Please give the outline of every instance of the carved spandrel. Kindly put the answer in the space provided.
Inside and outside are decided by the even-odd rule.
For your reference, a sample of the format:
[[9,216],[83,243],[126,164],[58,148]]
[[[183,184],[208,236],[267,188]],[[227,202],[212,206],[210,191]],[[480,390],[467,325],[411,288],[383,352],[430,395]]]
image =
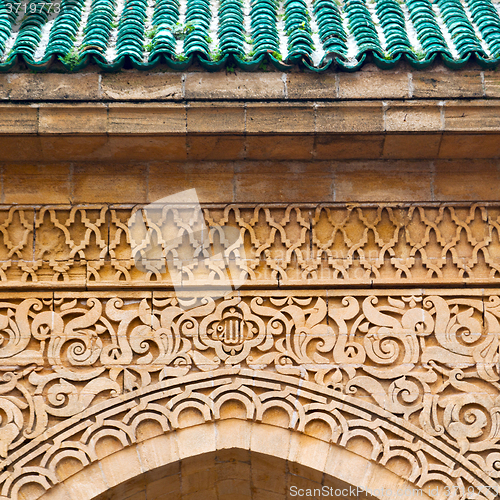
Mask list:
[[500,442],[500,379],[499,368],[500,300],[497,295],[488,298],[399,295],[379,295],[331,297],[288,294],[274,297],[230,297],[214,301],[210,299],[189,310],[183,309],[175,296],[156,298],[151,296],[126,298],[34,298],[0,302],[0,327],[3,341],[0,347],[0,368],[3,372],[0,401],[7,415],[0,428],[1,455],[42,433],[55,422],[79,413],[98,402],[166,380],[193,373],[235,367],[265,370],[296,377],[372,403],[404,419],[451,446],[496,478],[500,476],[491,460]]
[[[155,428],[165,434],[189,426],[196,414],[196,424],[223,420],[229,411],[233,418],[253,420],[255,426],[265,423],[267,428],[276,426],[311,435],[318,439],[344,447],[392,470],[395,464],[400,464],[396,473],[427,493],[434,488],[441,492],[448,491],[446,497],[455,500],[494,500],[499,485],[467,458],[458,455],[445,443],[437,441],[406,421],[396,416],[387,417],[386,411],[360,399],[301,380],[267,372],[233,369],[221,370],[208,379],[203,375],[169,380],[150,386],[139,392],[111,400],[94,411],[87,411],[78,419],[68,419],[49,429],[45,435],[6,462],[8,470],[0,474],[1,500],[23,498],[17,493],[28,483],[38,483],[45,490],[58,483],[66,461],[87,465],[116,451],[115,447],[104,452],[100,442],[111,436],[119,446],[129,446],[144,440],[142,429],[153,423]],[[243,413],[234,413],[234,407],[244,409]]]

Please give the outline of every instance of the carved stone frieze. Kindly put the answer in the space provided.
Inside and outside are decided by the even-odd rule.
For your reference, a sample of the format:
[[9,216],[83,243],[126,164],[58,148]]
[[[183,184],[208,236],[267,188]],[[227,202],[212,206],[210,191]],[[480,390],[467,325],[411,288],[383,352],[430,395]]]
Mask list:
[[[487,283],[500,281],[500,205],[481,205],[425,204],[414,206],[382,204],[365,206],[332,204],[310,205],[271,205],[208,205],[200,212],[189,206],[165,206],[148,219],[148,231],[143,240],[130,232],[128,223],[144,216],[140,206],[4,206],[0,210],[0,287],[87,287],[172,286],[171,269],[189,269],[182,278],[187,287],[193,282],[214,286],[225,268],[245,286],[308,286],[381,284],[418,284]],[[137,251],[147,244],[155,246],[158,251],[156,258],[168,263],[161,272],[156,269],[141,269],[136,266]],[[220,262],[213,260],[209,272],[204,273],[206,260],[223,235],[223,229],[233,227],[240,236],[239,241],[225,246]],[[202,214],[209,233],[200,240],[194,238],[189,228],[200,222],[197,214]]]
[[[183,427],[184,410],[198,411],[206,422],[225,418],[221,409],[229,400],[246,411],[231,416],[309,432],[312,421],[320,420],[323,438],[390,468],[396,461],[398,474],[421,488],[438,484],[451,490],[455,499],[494,499],[500,488],[500,288],[494,288],[500,279],[500,205],[298,205],[244,205],[168,206],[146,211],[140,206],[0,206],[0,320],[0,500],[23,500],[25,484],[37,483],[45,491],[59,482],[59,464],[70,458],[85,466],[97,459],[97,443],[105,436],[115,436],[124,446],[136,442],[141,422],[154,419],[166,433]],[[215,293],[225,272],[239,285],[229,293]],[[134,221],[143,221],[144,232],[132,230]],[[182,291],[175,286],[181,277]],[[452,289],[453,284],[471,286]]]
[[[59,449],[76,447],[88,458],[91,432],[73,435],[63,430],[98,411],[129,426],[133,416],[124,417],[118,406],[132,394],[140,399],[135,411],[153,411],[167,428],[176,427],[176,406],[186,399],[210,419],[216,416],[217,391],[193,396],[185,381],[194,376],[211,386],[213,377],[228,370],[267,374],[279,381],[268,397],[250,381],[232,382],[238,394],[251,404],[250,419],[262,414],[270,401],[279,398],[278,406],[298,404],[299,420],[289,420],[292,428],[301,428],[316,410],[332,428],[332,442],[342,442],[358,432],[372,443],[372,458],[383,462],[399,452],[412,464],[407,478],[421,486],[437,476],[443,484],[457,485],[461,493],[455,498],[466,498],[467,486],[494,488],[500,480],[500,373],[499,369],[500,303],[499,291],[462,293],[458,291],[355,291],[347,292],[247,292],[243,291],[215,300],[207,298],[186,309],[174,292],[123,292],[114,298],[103,292],[69,292],[26,296],[11,294],[0,302],[0,369],[3,373],[0,386],[0,454],[3,458],[3,495],[9,499],[16,477],[22,478],[25,464],[48,467],[49,457]],[[306,401],[291,403],[282,381],[286,379],[299,386],[303,383],[323,395],[311,397],[301,392]],[[157,394],[141,403],[140,394]],[[358,409],[352,413],[344,406],[347,402]],[[486,492],[476,498],[494,498]],[[41,442],[46,443],[38,450],[32,447]],[[162,392],[167,386],[179,389]]]
[[362,454],[365,458],[389,467],[395,462],[404,463],[404,477],[426,493],[438,489],[452,500],[471,498],[481,500],[497,498],[498,485],[474,463],[457,453],[452,447],[434,438],[407,421],[373,404],[340,392],[283,375],[240,369],[221,369],[208,378],[203,374],[162,381],[139,391],[103,402],[83,412],[78,419],[65,419],[10,456],[5,471],[0,476],[1,500],[16,498],[23,486],[34,483],[47,490],[60,482],[59,474],[63,464],[69,459],[86,466],[99,459],[99,443],[109,435],[125,447],[142,440],[140,427],[146,422],[155,422],[163,433],[174,432],[187,426],[186,421],[195,416],[197,423],[218,421],[225,418],[252,420],[312,435],[322,440],[359,452],[356,448],[363,442]]

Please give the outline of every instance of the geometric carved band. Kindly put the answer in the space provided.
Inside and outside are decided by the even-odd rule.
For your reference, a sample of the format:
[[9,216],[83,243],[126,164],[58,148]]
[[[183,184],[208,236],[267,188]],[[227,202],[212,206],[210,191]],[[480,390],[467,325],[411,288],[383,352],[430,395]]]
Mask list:
[[[293,397],[276,383],[259,388],[253,383],[239,395],[254,408],[247,415],[261,415],[274,398],[283,398],[282,406],[302,399],[292,426],[303,426],[315,411],[332,428],[331,440],[336,443],[363,443],[360,453],[379,461],[398,457],[408,464],[405,478],[422,485],[437,477],[445,485],[460,488],[458,498],[467,498],[468,488],[499,488],[500,472],[500,374],[499,370],[500,302],[499,293],[472,291],[466,296],[457,291],[338,291],[319,292],[239,291],[218,300],[208,299],[187,311],[173,292],[123,292],[111,298],[108,292],[60,292],[53,294],[11,294],[0,303],[0,329],[4,340],[0,346],[0,369],[4,372],[0,386],[0,406],[3,416],[0,428],[0,453],[3,459],[2,495],[10,499],[14,481],[25,481],[26,463],[41,470],[51,465],[51,456],[62,446],[67,454],[72,448],[78,460],[92,460],[91,434],[69,430],[95,407],[109,418],[124,418],[118,407],[131,394],[146,398],[137,408],[165,418],[165,428],[178,426],[179,412],[191,404],[209,420],[215,414],[209,399],[218,397],[211,379],[227,369],[267,373],[277,381],[288,377],[326,394],[306,403],[307,391]],[[188,390],[183,381],[199,374],[207,383]],[[178,381],[179,388],[170,392],[158,389]],[[235,390],[240,387],[234,382],[220,382]],[[473,498],[495,498],[486,491]],[[159,391],[157,404],[148,391]],[[115,426],[125,429],[130,419]],[[346,402],[358,409],[347,411]],[[93,428],[103,420],[91,420]],[[67,429],[51,436],[56,429]]]
[[[208,205],[197,211],[188,205],[166,206],[149,221],[150,237],[160,250],[160,258],[170,263],[189,262],[190,277],[198,274],[221,228],[233,227],[240,235],[241,249],[236,244],[225,248],[222,264],[212,261],[206,284],[214,284],[223,268],[229,268],[232,275],[245,280],[242,287],[391,285],[492,284],[500,281],[500,205],[439,205],[427,204],[406,206],[386,204],[368,205],[306,204],[268,205]],[[142,246],[129,232],[128,222],[144,215],[139,206],[87,205],[83,206],[8,206],[0,208],[0,287],[17,288],[114,288],[118,287],[163,288],[173,286],[168,265],[161,272],[136,269],[133,249]],[[211,232],[206,244],[189,237],[189,226],[197,222],[200,213]]]

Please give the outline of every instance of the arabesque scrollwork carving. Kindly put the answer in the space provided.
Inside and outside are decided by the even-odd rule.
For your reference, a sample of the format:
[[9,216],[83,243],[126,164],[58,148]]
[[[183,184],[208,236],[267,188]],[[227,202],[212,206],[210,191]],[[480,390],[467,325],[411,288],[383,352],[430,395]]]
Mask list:
[[207,298],[187,310],[182,305],[183,299],[169,293],[155,294],[144,292],[110,298],[81,294],[49,298],[33,297],[0,302],[0,369],[3,373],[0,386],[0,454],[8,463],[16,452],[46,433],[48,429],[103,402],[193,374],[228,369],[245,369],[294,377],[372,407],[380,408],[452,450],[493,480],[500,480],[500,375],[499,367],[500,301],[499,295],[475,296],[385,293],[323,294],[263,293],[258,296],[242,293],[215,300]]

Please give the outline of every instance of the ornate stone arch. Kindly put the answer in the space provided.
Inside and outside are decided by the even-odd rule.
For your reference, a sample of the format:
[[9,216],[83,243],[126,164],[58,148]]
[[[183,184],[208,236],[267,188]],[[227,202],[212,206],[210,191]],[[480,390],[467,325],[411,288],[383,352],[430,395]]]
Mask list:
[[[43,495],[44,500],[64,498],[64,489],[78,485],[78,468],[83,467],[85,482],[91,482],[97,470],[118,470],[116,477],[96,479],[96,491],[78,492],[77,499],[88,500],[103,492],[99,488],[113,487],[139,474],[177,460],[226,448],[241,448],[278,457],[321,471],[348,484],[353,484],[352,471],[357,472],[354,486],[378,491],[383,499],[380,489],[413,488],[416,499],[437,490],[442,498],[446,487],[454,493],[448,498],[466,498],[468,483],[485,491],[483,498],[494,498],[486,488],[492,480],[473,463],[455,452],[451,447],[401,418],[369,402],[299,378],[275,373],[236,368],[222,368],[212,372],[192,374],[159,382],[97,403],[79,414],[61,421],[10,454],[5,461],[0,499],[32,500]],[[123,467],[108,465],[123,459]]]
[[[281,480],[302,489],[327,487],[331,498],[374,499],[390,498],[388,491],[404,492],[405,498],[426,500],[430,498],[409,482],[382,466],[344,448],[292,430],[271,425],[231,418],[185,428],[181,431],[170,432],[145,439],[109,454],[69,476],[41,496],[39,500],[83,500],[120,498],[144,491],[169,491],[169,486],[176,493],[183,488],[187,494],[196,490],[188,479],[188,485],[183,485],[173,476],[182,470],[188,477],[207,469],[213,471],[214,462],[224,468],[227,463],[248,464],[251,468],[257,463],[263,469],[274,468],[270,475],[273,480]],[[252,489],[265,498],[267,485],[254,479]],[[283,483],[270,489],[275,492],[285,489]],[[211,487],[211,481],[201,480],[201,484],[208,482]]]

